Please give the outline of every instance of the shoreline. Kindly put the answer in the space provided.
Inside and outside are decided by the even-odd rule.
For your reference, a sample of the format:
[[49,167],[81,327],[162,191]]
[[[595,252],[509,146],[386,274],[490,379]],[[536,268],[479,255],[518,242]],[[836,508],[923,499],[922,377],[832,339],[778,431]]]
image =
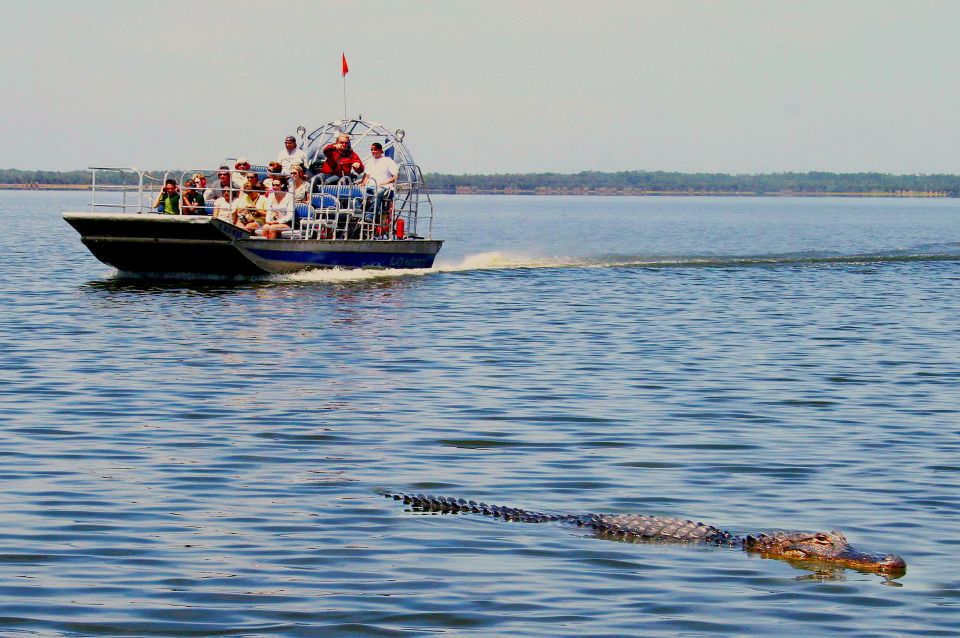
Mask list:
[[37,183],[23,184],[17,183],[15,184],[0,184],[0,190],[91,190],[90,186],[86,184],[45,184]]
[[942,191],[878,191],[846,192],[824,191],[817,192],[807,191],[773,191],[769,192],[680,190],[649,190],[630,188],[617,189],[613,188],[567,188],[553,189],[549,188],[527,189],[479,189],[467,187],[459,187],[455,190],[445,189],[433,191],[433,194],[458,195],[513,195],[536,196],[612,196],[695,197],[699,196],[706,197],[857,197],[876,198],[880,197],[901,198],[950,198],[949,194]]
[[[836,197],[861,198],[950,198],[950,195],[942,191],[902,191],[830,192],[809,192],[787,191],[770,192],[669,190],[661,191],[626,188],[548,188],[526,189],[482,189],[470,187],[458,187],[454,189],[433,190],[432,194],[455,195],[487,195],[558,196],[592,196],[611,197],[634,196],[669,197]],[[0,184],[0,190],[21,191],[90,191],[91,187],[86,184]]]

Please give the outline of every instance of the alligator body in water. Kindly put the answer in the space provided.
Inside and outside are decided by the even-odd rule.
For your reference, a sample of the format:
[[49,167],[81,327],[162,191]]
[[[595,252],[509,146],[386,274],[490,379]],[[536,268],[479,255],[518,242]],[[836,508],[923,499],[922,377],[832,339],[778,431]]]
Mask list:
[[895,576],[902,576],[907,568],[904,559],[894,554],[876,554],[860,551],[849,544],[843,534],[837,531],[825,532],[778,531],[738,536],[711,525],[678,518],[642,515],[614,514],[562,514],[531,511],[452,498],[398,493],[383,493],[385,497],[402,501],[416,511],[450,513],[476,513],[524,523],[560,522],[591,529],[599,536],[617,539],[686,543],[693,542],[734,547],[768,558],[811,563]]

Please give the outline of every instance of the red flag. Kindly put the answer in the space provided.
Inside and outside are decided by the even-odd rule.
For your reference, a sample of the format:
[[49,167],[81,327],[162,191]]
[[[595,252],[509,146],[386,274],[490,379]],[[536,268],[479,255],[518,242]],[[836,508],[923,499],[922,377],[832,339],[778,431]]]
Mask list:
[[344,53],[342,53],[342,77],[345,77],[349,71],[348,65]]

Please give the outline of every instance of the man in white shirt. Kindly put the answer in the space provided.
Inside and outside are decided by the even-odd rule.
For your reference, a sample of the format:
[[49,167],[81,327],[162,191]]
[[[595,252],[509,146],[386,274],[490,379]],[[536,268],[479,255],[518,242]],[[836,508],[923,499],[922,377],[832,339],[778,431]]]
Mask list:
[[[383,154],[383,147],[378,141],[371,144],[371,158],[364,161],[365,174],[361,184],[365,185],[368,193],[376,197],[376,211],[382,211],[384,199],[392,196],[399,170],[396,162]],[[377,188],[374,192],[374,182]]]
[[296,138],[288,135],[285,139],[285,148],[278,155],[277,160],[282,166],[282,172],[285,174],[290,174],[291,167],[298,164],[305,167],[307,166],[307,154],[301,149],[297,148]]

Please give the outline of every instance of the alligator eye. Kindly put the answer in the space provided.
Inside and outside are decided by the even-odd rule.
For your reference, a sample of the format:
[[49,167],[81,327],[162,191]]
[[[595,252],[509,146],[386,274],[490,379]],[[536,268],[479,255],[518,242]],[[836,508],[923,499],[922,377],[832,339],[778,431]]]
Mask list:
[[819,533],[813,538],[816,542],[824,544],[832,544],[832,540],[829,535],[823,533]]

